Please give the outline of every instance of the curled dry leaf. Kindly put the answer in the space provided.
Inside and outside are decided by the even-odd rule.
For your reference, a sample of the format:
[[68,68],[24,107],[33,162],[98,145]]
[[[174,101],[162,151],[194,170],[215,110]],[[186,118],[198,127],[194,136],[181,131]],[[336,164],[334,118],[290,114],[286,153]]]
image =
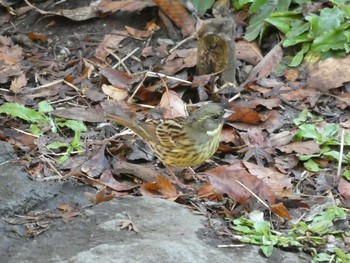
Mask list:
[[280,203],[276,204],[270,205],[270,208],[273,213],[286,220],[290,220],[291,218],[291,217],[287,209],[284,205],[283,203]]
[[190,15],[186,8],[183,5],[179,0],[154,0],[154,1],[163,12],[181,29],[183,36],[188,36],[195,32],[195,25],[196,21],[194,17]]
[[188,115],[185,110],[186,108],[184,101],[180,98],[176,92],[171,90],[167,90],[163,95],[160,102],[159,107],[164,110],[163,112],[163,116],[164,118],[168,118],[183,117]]
[[155,197],[163,197],[171,200],[175,200],[177,199],[179,195],[177,192],[175,187],[166,177],[162,176],[158,176],[155,182],[151,183],[147,182],[144,182],[141,187],[141,192],[143,195],[147,195]]
[[103,84],[102,87],[102,91],[108,96],[116,100],[122,100],[128,97],[128,93],[127,90],[122,89],[114,86],[113,85],[109,85]]

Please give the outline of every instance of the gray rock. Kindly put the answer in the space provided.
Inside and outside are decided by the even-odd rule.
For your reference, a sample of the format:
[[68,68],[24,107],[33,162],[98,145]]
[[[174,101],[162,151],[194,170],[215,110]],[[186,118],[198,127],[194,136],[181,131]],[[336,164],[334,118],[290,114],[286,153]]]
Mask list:
[[[157,262],[168,263],[176,262],[187,263],[228,262],[285,262],[289,263],[310,262],[299,258],[298,254],[283,252],[277,249],[269,259],[264,258],[259,252],[259,247],[248,245],[242,248],[218,248],[217,244],[229,244],[230,240],[220,241],[211,227],[205,226],[208,219],[202,216],[194,215],[191,210],[182,205],[166,200],[147,197],[135,197],[129,196],[93,206],[86,206],[88,203],[84,194],[87,191],[96,191],[92,188],[69,181],[63,183],[55,182],[39,182],[30,180],[24,170],[16,164],[8,161],[16,158],[12,150],[5,145],[2,152],[2,164],[0,168],[0,209],[1,213],[0,228],[1,241],[0,246],[0,261],[10,263],[55,262],[64,263],[93,262],[134,263],[138,262],[147,263]],[[82,215],[66,223],[59,218],[54,219],[50,218],[31,222],[25,219],[23,224],[9,224],[11,220],[18,218],[15,214],[25,215],[29,212],[55,211],[60,204],[68,204],[80,210]],[[39,226],[47,226],[46,230],[32,238],[19,236],[28,227],[34,227]],[[122,223],[126,226],[131,222],[136,231],[121,228]]]

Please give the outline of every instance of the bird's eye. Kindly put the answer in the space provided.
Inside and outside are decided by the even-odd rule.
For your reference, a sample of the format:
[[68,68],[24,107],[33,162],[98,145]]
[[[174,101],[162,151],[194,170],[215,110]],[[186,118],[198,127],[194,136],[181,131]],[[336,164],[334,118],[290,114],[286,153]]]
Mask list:
[[219,120],[220,119],[220,115],[214,115],[211,117],[215,120]]

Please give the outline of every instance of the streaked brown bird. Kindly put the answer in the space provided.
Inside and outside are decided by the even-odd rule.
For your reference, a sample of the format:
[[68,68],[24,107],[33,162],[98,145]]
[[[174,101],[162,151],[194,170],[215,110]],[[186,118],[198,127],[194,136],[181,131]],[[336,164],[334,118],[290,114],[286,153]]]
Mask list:
[[165,166],[182,167],[186,167],[198,165],[212,157],[218,148],[220,139],[220,135],[223,125],[225,111],[222,105],[211,103],[202,106],[194,112],[191,116],[185,117],[179,117],[172,119],[151,120],[144,123],[140,123],[131,119],[124,117],[115,115],[107,114],[106,118],[116,123],[127,127],[132,130],[147,143],[159,159]]

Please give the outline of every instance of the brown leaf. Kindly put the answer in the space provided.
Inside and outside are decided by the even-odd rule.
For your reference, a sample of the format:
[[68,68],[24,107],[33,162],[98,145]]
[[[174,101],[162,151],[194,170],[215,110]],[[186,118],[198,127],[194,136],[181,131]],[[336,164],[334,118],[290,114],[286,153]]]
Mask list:
[[291,183],[291,179],[286,175],[275,170],[276,169],[262,167],[245,161],[243,161],[244,166],[245,166],[250,173],[256,176],[269,186],[269,187],[274,194],[277,198],[284,198],[288,197],[292,195],[292,190],[293,186]]
[[282,49],[280,45],[276,45],[260,62],[256,65],[250,73],[246,81],[240,85],[243,87],[247,84],[269,76],[274,69],[283,57],[283,53]]
[[166,177],[162,176],[158,176],[156,180],[157,181],[153,183],[145,182],[143,183],[140,190],[143,195],[147,195],[155,197],[164,197],[171,200],[175,200],[177,199],[179,195],[177,192],[175,187]]
[[[5,83],[8,81],[9,77],[16,76],[23,75],[21,62],[23,58],[22,55],[22,49],[17,45],[11,46],[3,45],[5,46],[0,46],[0,61],[2,61],[2,65],[0,69],[0,83]],[[5,36],[0,36],[0,41],[5,43],[9,41]]]
[[90,177],[95,178],[101,175],[102,172],[110,168],[110,165],[105,155],[105,152],[106,144],[103,144],[101,148],[97,154],[93,156],[89,159],[82,165],[81,170],[86,173]]
[[103,84],[101,88],[102,88],[103,93],[110,97],[116,100],[123,100],[128,97],[128,91],[124,89],[119,88],[112,85],[109,85]]
[[130,163],[116,159],[115,161],[114,159],[112,164],[114,169],[112,173],[120,174],[124,173],[129,174],[136,176],[136,177],[148,182],[154,182],[159,175],[159,173],[153,169],[151,169],[145,166]]
[[42,34],[40,34],[31,32],[29,33],[28,34],[29,39],[34,40],[39,40],[45,43],[49,40],[48,39],[46,35]]
[[110,53],[107,51],[110,50],[113,52],[117,50],[118,50],[120,42],[127,38],[128,34],[126,31],[123,31],[113,30],[110,34],[106,35],[102,41],[96,49],[95,54],[96,58],[102,60],[100,61],[105,61],[106,58]]
[[321,60],[310,68],[310,75],[307,81],[307,85],[311,88],[315,88],[323,92],[327,92],[331,89],[336,88],[342,86],[346,82],[350,81],[349,67],[350,69],[350,55],[346,56],[348,57],[342,58],[329,58],[325,60]]
[[283,203],[280,203],[276,204],[270,205],[270,208],[273,213],[286,220],[290,220],[291,218],[291,217],[288,211],[284,205]]
[[267,130],[267,131],[271,133],[281,128],[285,124],[285,120],[282,114],[280,114],[280,112],[276,110],[270,110],[265,116],[267,119],[261,124],[261,128],[263,128]]
[[155,6],[154,2],[151,0],[125,0],[121,1],[103,0],[98,4],[96,8],[103,13],[110,12],[114,12],[118,11],[123,12],[133,12],[140,11],[146,8],[146,7],[150,7]]
[[161,73],[168,75],[174,75],[179,71],[185,68],[190,68],[195,66],[197,62],[196,60],[197,52],[197,48],[190,48],[192,49],[178,50],[172,53],[172,55],[168,57],[165,64],[162,68],[160,72]]
[[101,70],[101,75],[105,77],[109,82],[111,84],[116,87],[121,89],[128,90],[130,86],[130,85],[138,81],[139,79],[139,77],[135,77],[127,74],[118,70],[111,68],[103,68],[105,69]]
[[22,89],[27,83],[27,80],[25,74],[21,74],[20,76],[14,78],[12,82],[11,83],[10,90],[14,92],[15,93],[19,93]]
[[121,182],[117,181],[114,177],[110,170],[107,170],[103,172],[99,180],[103,185],[107,186],[113,190],[120,192],[127,191],[128,191],[138,186],[134,181],[129,181],[131,180]]
[[338,189],[341,199],[341,201],[345,207],[346,207],[350,208],[350,182],[343,178],[341,178],[339,182]]
[[91,203],[95,204],[95,205],[100,203],[109,201],[114,198],[114,195],[112,194],[106,194],[106,187],[104,187],[102,188],[96,192],[95,196],[89,193],[85,193],[86,196]]
[[90,19],[98,16],[98,12],[96,10],[95,6],[92,5],[90,6],[81,7],[73,9],[67,9],[59,10],[58,12],[54,12],[46,11],[40,9],[31,4],[28,0],[24,0],[28,5],[32,7],[41,14],[46,15],[52,15],[63,16],[75,21],[82,21]]
[[210,181],[215,191],[220,194],[226,194],[241,204],[244,204],[252,197],[250,193],[237,182],[238,181],[244,185],[263,200],[269,204],[275,204],[275,194],[271,190],[269,186],[260,179],[253,175],[248,172],[244,167],[241,162],[235,162],[234,164],[226,166],[220,166],[212,169],[207,172]]
[[288,69],[287,71],[286,69],[285,76],[286,80],[291,81],[295,81],[298,77],[299,73],[297,69]]
[[196,21],[194,17],[189,14],[187,10],[179,0],[154,0],[154,1],[158,6],[177,26],[181,28],[182,33],[185,37],[194,33],[195,29],[195,25]]
[[261,122],[261,119],[258,113],[252,109],[248,108],[246,108],[233,106],[229,108],[235,112],[229,116],[228,119],[229,121],[240,122],[250,124],[257,124]]
[[164,110],[163,113],[163,117],[166,118],[171,118],[187,116],[186,111],[185,112],[186,107],[184,101],[180,98],[176,92],[171,90],[167,90],[163,95],[159,104],[159,107]]
[[290,153],[294,152],[299,154],[303,154],[307,155],[312,154],[316,154],[320,152],[321,150],[319,146],[316,142],[312,140],[313,141],[301,141],[293,142],[289,144],[284,146],[278,147],[279,150],[286,153]]
[[249,42],[245,40],[241,40],[236,42],[236,55],[237,59],[245,61],[249,63],[249,64],[256,65],[263,57],[260,49],[256,42]]
[[153,31],[140,30],[127,26],[125,26],[126,31],[132,36],[138,38],[147,38],[151,36],[152,32]]
[[221,195],[215,193],[213,186],[210,182],[208,182],[204,184],[198,189],[197,195],[199,198],[216,201],[220,200]]

